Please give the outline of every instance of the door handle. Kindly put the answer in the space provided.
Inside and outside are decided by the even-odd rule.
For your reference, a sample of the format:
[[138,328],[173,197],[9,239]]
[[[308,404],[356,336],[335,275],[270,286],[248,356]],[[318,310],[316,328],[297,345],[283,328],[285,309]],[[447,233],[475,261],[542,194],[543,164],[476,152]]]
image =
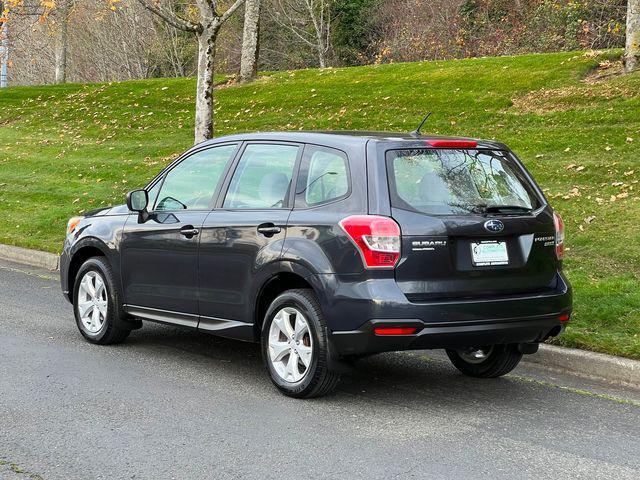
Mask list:
[[270,237],[282,231],[281,227],[276,226],[272,223],[265,223],[258,226],[257,229],[258,232],[267,237]]
[[199,230],[198,229],[191,226],[184,226],[180,231],[180,233],[184,236],[188,238],[191,238],[199,234]]

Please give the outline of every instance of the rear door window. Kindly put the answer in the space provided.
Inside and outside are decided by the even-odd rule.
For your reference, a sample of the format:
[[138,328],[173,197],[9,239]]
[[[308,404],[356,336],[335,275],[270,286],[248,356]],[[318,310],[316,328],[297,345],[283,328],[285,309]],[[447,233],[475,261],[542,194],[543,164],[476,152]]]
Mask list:
[[387,152],[387,164],[392,206],[429,214],[449,214],[482,213],[488,209],[498,209],[506,211],[521,212],[536,209],[540,204],[538,198],[519,166],[503,152],[488,150],[417,149],[413,150],[396,150]]
[[314,206],[334,201],[347,196],[350,190],[350,180],[346,154],[338,150],[329,148],[309,145],[305,149],[304,157],[301,166],[297,185],[296,207]]
[[248,144],[245,149],[238,163],[228,188],[222,208],[247,209],[259,209],[282,208],[287,206],[294,170],[300,146],[294,145],[265,144]]

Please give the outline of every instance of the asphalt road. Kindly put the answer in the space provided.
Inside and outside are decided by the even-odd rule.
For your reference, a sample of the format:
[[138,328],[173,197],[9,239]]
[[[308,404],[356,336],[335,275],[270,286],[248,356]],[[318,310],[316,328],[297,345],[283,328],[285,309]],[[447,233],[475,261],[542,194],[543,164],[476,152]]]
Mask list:
[[330,397],[305,401],[285,398],[272,387],[262,368],[258,346],[148,323],[120,346],[102,347],[85,343],[75,328],[70,305],[65,302],[53,276],[0,261],[0,479],[202,479],[339,478],[343,479],[440,478],[569,478],[640,479],[640,393],[521,366],[510,376],[495,380],[476,380],[461,376],[437,353],[422,352],[382,355],[359,362]]

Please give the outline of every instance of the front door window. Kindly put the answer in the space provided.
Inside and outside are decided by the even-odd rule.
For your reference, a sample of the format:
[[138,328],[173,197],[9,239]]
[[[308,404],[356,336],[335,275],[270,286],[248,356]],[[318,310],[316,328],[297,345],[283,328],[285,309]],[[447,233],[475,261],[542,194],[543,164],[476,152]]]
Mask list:
[[211,205],[213,195],[229,160],[237,148],[237,145],[225,145],[204,150],[192,154],[167,173],[159,193],[155,207],[155,211],[204,210],[208,210]]

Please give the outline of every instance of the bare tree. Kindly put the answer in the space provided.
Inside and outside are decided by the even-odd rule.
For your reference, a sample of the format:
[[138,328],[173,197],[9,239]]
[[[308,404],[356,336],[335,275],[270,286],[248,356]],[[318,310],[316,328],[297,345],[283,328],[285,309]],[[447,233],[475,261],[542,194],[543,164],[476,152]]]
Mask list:
[[288,29],[302,42],[316,51],[319,66],[324,69],[327,65],[327,58],[331,48],[331,0],[274,0],[274,7],[272,15],[275,22]]
[[259,46],[258,40],[259,36],[260,0],[246,0],[245,7],[241,60],[240,73],[240,78],[241,82],[247,82],[253,79],[257,76],[257,65]]
[[[5,87],[8,85],[8,68],[10,64],[9,57],[9,48],[10,40],[8,31],[9,29],[9,13],[14,18],[38,19],[43,24],[47,17],[55,7],[55,2],[51,0],[5,0],[0,2],[0,86]],[[16,36],[14,27],[12,36],[15,38]]]
[[179,15],[158,1],[152,0],[138,0],[143,6],[174,27],[185,31],[192,32],[196,35],[198,42],[198,60],[195,121],[195,143],[199,143],[213,136],[213,124],[214,62],[216,46],[216,40],[221,27],[246,0],[235,0],[229,8],[222,14],[218,12],[218,0],[195,0],[198,13],[198,21],[192,21]]
[[0,1],[0,88],[4,88],[8,86],[8,80],[7,82],[8,73],[9,51],[8,29],[7,20],[8,12],[5,12],[4,2]]
[[55,84],[66,83],[67,75],[68,30],[69,17],[76,1],[68,0],[58,5],[53,14],[54,21],[55,47]]
[[629,73],[636,69],[640,64],[640,0],[628,0],[627,8],[626,31],[625,69]]

